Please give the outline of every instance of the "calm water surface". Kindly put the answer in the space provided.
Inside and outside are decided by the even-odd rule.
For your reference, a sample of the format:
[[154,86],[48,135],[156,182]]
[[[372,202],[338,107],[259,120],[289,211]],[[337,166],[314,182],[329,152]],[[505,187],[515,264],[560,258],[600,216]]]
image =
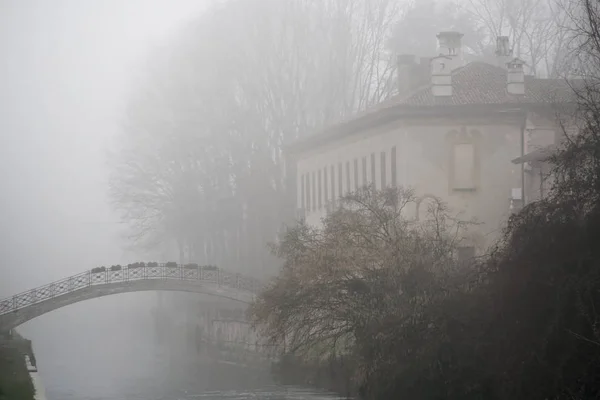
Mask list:
[[242,367],[226,363],[216,363],[198,356],[183,347],[176,349],[159,346],[153,328],[149,309],[138,304],[146,298],[138,293],[132,306],[127,295],[117,296],[80,303],[48,314],[29,323],[22,328],[21,332],[33,341],[39,369],[48,400],[185,400],[192,399],[215,400],[219,399],[312,400],[331,400],[339,397],[305,388],[277,386],[266,371],[255,368]]

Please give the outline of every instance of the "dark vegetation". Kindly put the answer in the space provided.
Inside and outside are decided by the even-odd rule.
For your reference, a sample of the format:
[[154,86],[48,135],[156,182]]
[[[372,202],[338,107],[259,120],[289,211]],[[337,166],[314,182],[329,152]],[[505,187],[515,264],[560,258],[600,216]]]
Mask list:
[[278,361],[273,363],[271,369],[271,373],[275,380],[281,384],[286,385],[309,386],[321,388],[351,398],[357,397],[358,391],[356,382],[353,378],[353,374],[357,367],[357,363],[356,359],[343,356],[328,358],[325,362],[316,360],[307,360],[301,357],[289,353],[282,356]]
[[578,124],[578,135],[568,135],[555,155],[551,157],[553,188],[545,199],[530,204],[511,217],[502,237],[488,256],[469,264],[458,263],[454,254],[463,230],[470,228],[467,222],[453,220],[442,202],[432,200],[417,220],[413,209],[420,200],[407,190],[378,192],[367,189],[343,198],[340,209],[326,217],[322,231],[301,224],[289,231],[274,252],[286,262],[283,271],[254,304],[249,315],[265,337],[288,357],[303,360],[292,365],[324,364],[341,356],[357,361],[349,375],[358,387],[359,396],[368,399],[600,399],[600,109],[598,83],[600,60],[599,6],[596,1],[584,0],[575,18],[579,53],[574,60],[586,84],[575,89],[578,107],[569,117]]
[[[178,264],[192,263],[217,265],[225,270],[259,278],[269,277],[279,270],[280,262],[264,246],[281,234],[282,222],[291,222],[296,212],[287,176],[294,173],[284,153],[284,146],[391,98],[398,90],[396,54],[437,55],[436,34],[451,28],[463,32],[465,60],[484,59],[496,64],[496,36],[509,35],[515,55],[527,62],[529,73],[556,78],[561,73],[568,40],[568,11],[554,4],[559,0],[413,0],[233,0],[215,2],[166,46],[157,47],[133,92],[118,145],[111,160],[110,194],[113,206],[130,229],[128,238],[136,250],[148,251],[148,258],[168,253],[176,243]],[[197,312],[197,302],[184,303],[189,312]]]
[[560,28],[566,24],[566,13],[551,0],[252,0],[211,1],[205,12],[180,31],[167,46],[158,46],[134,83],[118,141],[111,158],[110,196],[112,205],[130,229],[127,240],[137,250],[147,251],[150,258],[178,247],[177,263],[214,264],[228,271],[266,278],[279,271],[280,261],[272,257],[265,245],[280,235],[283,222],[292,222],[296,211],[288,177],[292,163],[285,164],[284,146],[380,103],[397,93],[396,54],[437,55],[437,33],[454,28],[464,34],[465,58],[486,59],[495,64],[496,35],[509,35],[516,55],[526,61],[531,73],[557,78],[568,35]]
[[32,362],[35,362],[31,348],[31,342],[15,334],[11,338],[5,337],[0,337],[0,400],[32,400],[34,397],[34,387],[24,361],[24,354],[30,355]]

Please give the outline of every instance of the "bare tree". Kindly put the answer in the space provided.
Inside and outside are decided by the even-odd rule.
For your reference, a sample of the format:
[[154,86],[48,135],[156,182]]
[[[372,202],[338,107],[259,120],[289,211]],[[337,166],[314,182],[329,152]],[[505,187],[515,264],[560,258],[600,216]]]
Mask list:
[[260,295],[249,312],[254,323],[271,343],[293,353],[309,355],[317,348],[320,355],[353,351],[358,342],[368,341],[372,326],[378,326],[391,318],[402,318],[409,324],[411,316],[443,292],[435,292],[442,280],[450,287],[447,277],[458,271],[454,258],[454,250],[463,237],[467,223],[453,218],[443,203],[436,199],[417,222],[411,215],[418,201],[411,191],[391,189],[379,192],[368,188],[341,198],[341,209],[325,217],[323,229],[316,229],[302,224],[288,231],[279,245],[274,247],[275,253],[285,261],[284,269],[268,289]]
[[177,241],[182,258],[232,264],[236,268],[243,261],[256,269],[275,262],[264,247],[280,232],[281,223],[291,217],[282,150],[285,144],[385,99],[391,92],[394,68],[384,50],[392,25],[401,15],[401,3],[395,0],[360,1],[330,0],[256,0],[246,1],[232,0],[215,6],[209,12],[187,27],[170,47],[156,53],[152,62],[155,67],[132,100],[121,149],[116,153],[112,195],[125,220],[133,223],[133,236],[148,245],[170,238]]
[[497,36],[506,36],[510,38],[514,56],[521,58],[526,61],[531,73],[535,75],[557,78],[561,74],[562,58],[564,54],[564,49],[567,44],[570,19],[564,9],[562,0],[468,0],[468,4],[463,9],[474,17],[477,24],[484,30],[486,39],[484,48],[493,48]]
[[390,49],[398,53],[413,54],[418,56],[429,57],[437,55],[436,35],[442,31],[455,30],[464,33],[463,44],[467,52],[480,55],[485,53],[487,49],[487,39],[479,25],[479,20],[470,13],[465,11],[458,2],[452,1],[428,0],[412,1],[395,26],[393,34],[389,44]]

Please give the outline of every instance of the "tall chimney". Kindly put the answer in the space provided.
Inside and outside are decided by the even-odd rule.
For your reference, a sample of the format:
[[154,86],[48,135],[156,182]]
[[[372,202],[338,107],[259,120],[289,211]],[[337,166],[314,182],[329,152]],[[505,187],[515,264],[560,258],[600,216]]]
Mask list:
[[452,96],[452,77],[451,73],[452,57],[441,55],[431,60],[431,72],[432,94],[436,97],[445,97]]
[[509,47],[509,40],[508,36],[498,36],[496,40],[496,50],[495,52],[498,66],[505,69],[507,68],[507,64],[511,61],[513,52]]
[[438,40],[439,55],[448,57],[450,61],[448,65],[451,71],[459,67],[463,66],[462,41],[463,34],[455,31],[447,31],[441,32],[437,35]]
[[512,95],[525,95],[525,87],[524,62],[518,58],[514,58],[509,62],[507,64],[508,69],[507,78],[507,92]]
[[397,71],[398,91],[400,96],[407,94],[412,89],[413,85],[413,75],[416,65],[415,59],[415,55],[407,54],[398,54],[397,57]]

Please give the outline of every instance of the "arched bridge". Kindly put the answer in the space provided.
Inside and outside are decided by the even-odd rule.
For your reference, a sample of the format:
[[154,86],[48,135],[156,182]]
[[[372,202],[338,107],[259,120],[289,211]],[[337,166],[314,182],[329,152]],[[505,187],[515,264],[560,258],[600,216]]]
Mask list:
[[12,329],[36,317],[65,306],[90,299],[121,293],[143,291],[171,291],[190,292],[210,295],[246,303],[250,303],[262,287],[261,281],[236,273],[232,273],[210,266],[200,266],[193,264],[183,266],[172,263],[161,264],[153,263],[136,263],[125,267],[115,266],[108,268],[98,268],[76,275],[0,300],[0,332]]

